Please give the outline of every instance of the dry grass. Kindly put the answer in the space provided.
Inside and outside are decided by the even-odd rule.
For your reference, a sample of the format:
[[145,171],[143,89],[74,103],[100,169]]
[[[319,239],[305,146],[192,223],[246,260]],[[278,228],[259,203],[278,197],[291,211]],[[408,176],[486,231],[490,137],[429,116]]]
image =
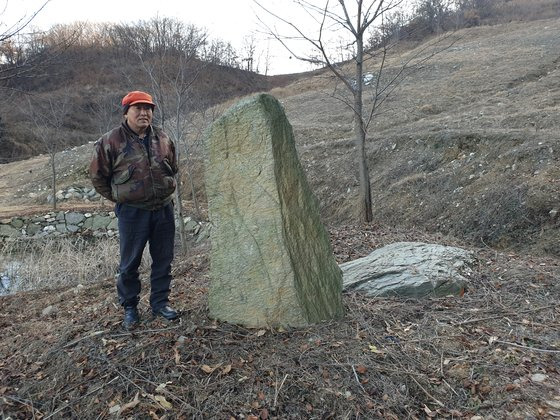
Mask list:
[[[117,238],[89,238],[78,236],[70,237],[55,237],[38,240],[6,240],[0,243],[0,272],[6,273],[11,280],[10,286],[6,291],[10,293],[48,288],[64,287],[97,282],[102,279],[114,276],[118,270],[119,260],[119,244]],[[143,258],[142,271],[149,269],[150,259],[147,250]]]

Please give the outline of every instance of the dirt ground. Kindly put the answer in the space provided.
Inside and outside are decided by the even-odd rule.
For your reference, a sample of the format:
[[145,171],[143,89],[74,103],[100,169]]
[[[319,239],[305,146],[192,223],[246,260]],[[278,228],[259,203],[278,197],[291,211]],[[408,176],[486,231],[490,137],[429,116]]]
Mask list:
[[[560,298],[558,261],[476,249],[477,261],[465,296],[422,300],[372,299],[353,294],[344,295],[345,319],[293,330],[262,329],[255,330],[213,321],[207,313],[208,267],[206,244],[194,249],[188,258],[177,258],[172,298],[181,313],[180,321],[171,323],[150,318],[145,289],[141,302],[142,324],[132,332],[121,330],[122,311],[116,304],[113,278],[77,287],[27,293],[1,298],[0,329],[0,412],[4,418],[229,418],[233,419],[336,418],[402,418],[541,419],[560,416],[560,314],[557,303]],[[446,239],[363,226],[344,226],[331,231],[332,242],[339,262],[356,258],[383,244],[401,240],[419,240],[446,243]]]

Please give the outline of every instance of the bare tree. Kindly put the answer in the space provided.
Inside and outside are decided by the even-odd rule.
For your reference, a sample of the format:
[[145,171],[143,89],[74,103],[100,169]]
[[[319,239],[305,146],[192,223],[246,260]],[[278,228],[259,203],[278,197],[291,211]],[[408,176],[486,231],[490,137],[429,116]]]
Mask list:
[[120,105],[119,107],[121,95],[111,94],[101,94],[94,98],[85,111],[90,113],[93,117],[92,120],[95,124],[97,130],[97,134],[101,136],[106,133],[119,124],[122,117],[122,108]]
[[63,129],[70,110],[70,96],[68,92],[64,92],[66,93],[45,99],[34,98],[28,97],[28,111],[29,119],[31,123],[29,127],[32,132],[42,143],[50,158],[49,160],[51,169],[51,185],[53,209],[56,210],[57,206],[57,200],[56,196],[57,188],[57,169],[56,154],[63,148],[65,144],[63,133]]
[[[260,0],[254,0],[258,7],[282,27],[280,28],[266,23],[263,18],[259,18],[266,28],[267,32],[282,44],[295,58],[312,64],[326,67],[333,73],[344,88],[342,94],[335,92],[337,98],[344,102],[353,112],[353,129],[357,158],[359,189],[360,219],[365,222],[371,222],[373,217],[370,180],[366,149],[366,139],[369,127],[382,103],[386,100],[411,69],[435,54],[427,48],[408,60],[394,73],[386,77],[384,73],[387,53],[391,46],[386,44],[380,51],[369,51],[365,50],[366,33],[370,28],[381,23],[383,16],[397,9],[406,0],[327,0],[323,1],[303,0],[292,0],[291,4],[310,17],[311,24],[297,24],[293,18],[282,15],[264,6]],[[340,44],[333,38],[335,34],[339,38],[346,39],[346,47],[351,56],[350,66],[340,62],[341,50],[337,48]],[[364,64],[367,58],[377,64],[375,78],[372,74],[364,81]],[[364,108],[364,83],[372,86],[371,95],[367,103],[367,109]],[[303,41],[308,48],[302,53],[293,48],[293,41]]]
[[[151,36],[147,38],[147,44],[152,47],[139,48],[137,57],[151,83],[151,88],[158,104],[157,110],[161,126],[169,134],[176,145],[177,158],[180,165],[186,169],[188,178],[191,184],[192,195],[195,206],[198,209],[190,164],[188,157],[189,150],[186,140],[187,127],[189,123],[188,115],[192,107],[192,88],[204,66],[202,62],[197,59],[201,48],[205,45],[207,36],[205,32],[191,25],[185,25],[181,22],[166,18],[162,19],[156,18],[142,25],[149,27]],[[187,244],[183,213],[181,180],[178,176],[177,181],[175,212],[178,224],[181,243],[183,251],[187,251]],[[185,159],[181,156],[185,151]]]
[[32,45],[26,45],[28,41],[28,35],[21,41],[22,33],[30,24],[33,20],[46,6],[51,0],[46,0],[33,12],[29,15],[24,15],[14,22],[4,22],[4,16],[9,4],[9,0],[5,0],[0,6],[0,87],[13,78],[34,68],[45,56],[40,54],[36,54],[37,51],[33,51],[29,55],[27,50],[31,49]]
[[[244,69],[251,72],[254,71],[255,62],[257,46],[256,41],[254,34],[244,36],[242,48],[242,52],[243,58],[240,60],[246,64]],[[258,69],[258,63],[257,66]]]
[[0,33],[0,42],[3,42],[11,38],[19,33],[27,27],[33,20],[46,6],[51,0],[46,0],[42,2],[38,9],[31,13],[29,16],[25,15],[21,17],[15,22],[3,22],[4,19],[2,17],[5,13],[7,9],[9,4],[9,0],[5,0],[0,3],[0,28],[5,27],[5,29],[2,29]]

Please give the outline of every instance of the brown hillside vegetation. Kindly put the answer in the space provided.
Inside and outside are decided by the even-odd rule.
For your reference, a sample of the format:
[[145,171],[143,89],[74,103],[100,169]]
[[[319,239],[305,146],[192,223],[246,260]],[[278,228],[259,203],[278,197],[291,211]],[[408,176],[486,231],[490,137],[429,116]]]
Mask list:
[[[281,100],[294,128],[299,155],[330,233],[337,261],[349,261],[395,241],[422,241],[469,247],[477,257],[465,296],[422,300],[372,299],[353,294],[343,295],[347,314],[343,320],[295,330],[270,329],[254,330],[216,322],[207,316],[208,243],[197,244],[188,255],[176,258],[172,299],[182,316],[179,322],[170,324],[149,318],[146,289],[141,299],[142,325],[132,333],[121,330],[122,311],[115,299],[114,279],[0,297],[0,415],[13,418],[205,418],[248,419],[353,418],[546,419],[560,416],[559,230],[560,76],[560,19],[461,29],[455,42],[411,73],[385,104],[369,132],[368,155],[372,181],[375,222],[368,226],[355,224],[357,185],[350,110],[332,95],[337,81],[322,71],[270,91]],[[44,156],[0,166],[0,200],[3,218],[29,208],[44,212],[49,179],[48,158]],[[85,173],[92,145],[85,145],[60,153],[60,187],[88,183]],[[200,138],[190,133],[196,195],[204,203]],[[387,77],[396,72],[402,62],[426,43],[395,52],[388,58]],[[224,105],[213,108],[219,115]]]

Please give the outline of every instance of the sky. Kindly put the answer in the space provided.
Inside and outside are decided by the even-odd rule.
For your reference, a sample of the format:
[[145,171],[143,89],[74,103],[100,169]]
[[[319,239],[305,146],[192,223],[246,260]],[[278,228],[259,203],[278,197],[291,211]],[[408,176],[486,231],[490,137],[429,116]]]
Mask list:
[[[153,17],[171,17],[206,29],[211,37],[230,42],[240,52],[245,38],[253,33],[259,42],[259,48],[263,54],[268,47],[270,59],[269,75],[290,73],[310,70],[309,64],[290,58],[290,54],[277,42],[269,39],[263,32],[263,28],[256,16],[257,9],[252,0],[51,0],[34,19],[32,26],[45,30],[54,25],[82,21],[93,22],[133,23],[142,20],[148,20]],[[30,17],[46,0],[0,0],[0,33],[9,25]],[[279,5],[281,0],[263,0],[266,4]],[[264,66],[264,59],[261,59],[261,73]]]

